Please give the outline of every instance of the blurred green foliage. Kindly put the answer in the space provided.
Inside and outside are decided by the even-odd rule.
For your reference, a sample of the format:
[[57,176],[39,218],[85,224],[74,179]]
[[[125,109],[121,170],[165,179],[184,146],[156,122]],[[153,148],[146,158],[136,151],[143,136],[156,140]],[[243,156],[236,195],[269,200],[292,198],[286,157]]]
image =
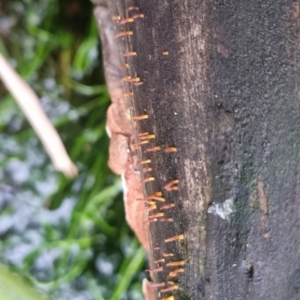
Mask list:
[[[23,77],[37,93],[45,110],[60,134],[72,159],[79,169],[79,177],[71,181],[55,171],[36,136],[12,98],[0,83],[0,260],[20,274],[30,280],[33,285],[55,299],[100,299],[131,299],[142,299],[140,285],[143,274],[145,255],[125,222],[120,179],[111,173],[107,167],[108,151],[108,140],[105,130],[105,113],[109,103],[109,97],[104,83],[98,34],[92,11],[92,4],[85,0],[59,0],[26,1],[9,0],[0,2],[0,50]],[[3,298],[9,300],[14,298]]]
[[7,268],[0,264],[0,300],[21,300],[19,299],[26,300],[50,300],[47,298],[33,289],[31,285],[27,281],[23,280],[16,274],[11,271]]

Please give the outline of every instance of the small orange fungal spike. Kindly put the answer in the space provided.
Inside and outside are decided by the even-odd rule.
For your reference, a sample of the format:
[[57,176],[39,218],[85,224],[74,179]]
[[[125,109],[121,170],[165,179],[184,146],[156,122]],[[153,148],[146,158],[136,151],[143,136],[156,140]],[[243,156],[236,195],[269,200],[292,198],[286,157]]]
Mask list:
[[137,82],[132,83],[136,86],[142,85],[144,83],[141,81]]
[[181,235],[177,235],[170,238],[166,239],[165,240],[166,243],[175,241],[182,240],[184,239],[184,235],[182,233]]
[[141,160],[137,161],[137,164],[146,164],[151,163],[151,160],[149,159],[145,159],[147,160]]
[[158,201],[165,202],[165,198],[161,197],[162,195],[162,194],[161,192],[156,192],[146,197],[146,199],[156,200]]
[[152,181],[156,180],[155,179],[155,177],[151,176],[152,177],[148,177],[141,180],[140,183],[144,183]]
[[132,56],[136,56],[137,54],[138,53],[134,51],[130,51],[123,54],[124,57]]
[[148,134],[150,135],[141,136],[140,139],[142,140],[155,139],[155,134]]
[[128,82],[129,80],[130,82],[131,78],[130,76],[127,76],[122,78],[124,82],[125,81]]
[[144,144],[148,144],[149,142],[149,140],[146,140],[144,141],[133,143],[133,145],[136,149],[140,148],[138,147]]
[[156,205],[150,205],[144,209],[146,210],[144,211],[148,212],[152,211],[156,209],[157,209]]
[[180,269],[177,269],[173,271],[168,274],[168,277],[176,277],[179,273],[183,273],[184,271],[184,269],[182,268],[178,268]]
[[159,146],[153,146],[155,147],[148,148],[144,151],[146,152],[155,152],[160,150],[162,148]]
[[163,253],[163,257],[173,257],[174,255],[174,253]]
[[131,77],[131,82],[139,82],[140,81],[140,77],[133,77],[132,79]]
[[168,51],[164,51],[161,53],[165,56],[169,55],[169,52]]
[[175,204],[173,203],[169,204],[167,204],[160,207],[160,211],[161,210],[169,209],[175,207]]
[[179,261],[171,262],[167,263],[166,266],[183,266],[185,263],[185,261],[181,260],[183,261]]
[[156,222],[160,219],[154,218],[152,219],[147,220],[143,223],[150,223],[148,224]]
[[125,63],[119,66],[120,69],[126,69],[127,68],[128,69],[129,68],[129,64],[127,63]]
[[148,167],[144,168],[142,170],[143,173],[150,172],[152,171],[152,168]]
[[127,11],[138,10],[139,10],[139,7],[135,6],[129,6],[131,7],[127,8]]
[[156,264],[163,262],[161,263],[165,262],[165,259],[163,257],[162,259],[156,260],[155,263],[158,263]]
[[156,202],[152,201],[145,201],[143,202],[149,206],[147,207],[155,207],[156,209]]
[[178,190],[178,186],[179,180],[177,179],[175,180],[173,180],[164,186],[164,189],[168,190],[166,191],[171,191]]
[[160,213],[162,212],[158,213],[157,213],[147,217],[149,218],[147,219],[152,219],[162,217],[164,216],[164,213]]
[[148,132],[144,132],[142,133],[137,133],[137,136],[140,137],[145,136],[149,134]]
[[174,290],[178,290],[179,288],[179,286],[177,285],[173,285],[173,286],[163,289],[160,290],[160,292],[169,292]]
[[156,192],[152,194],[147,197],[158,196],[162,196],[162,192]]
[[129,92],[124,94],[123,93],[124,97],[132,97],[133,96],[133,92]]
[[133,35],[133,31],[123,31],[115,35],[115,38],[117,38],[125,36]]
[[163,222],[173,222],[174,221],[173,218],[159,218],[158,221]]
[[168,147],[163,150],[167,153],[176,152],[177,152],[177,148],[175,147]]
[[173,219],[171,218],[160,218],[162,217],[158,218],[149,219],[146,221],[145,222],[145,223],[149,222],[147,223],[160,222],[173,222]]
[[112,20],[117,21],[118,21],[122,18],[120,16],[114,15],[113,17],[112,15]]
[[128,82],[136,82],[140,81],[140,78],[139,77],[135,77],[125,76],[124,78],[123,76],[123,81]]
[[132,16],[131,18],[127,18],[122,20],[120,20],[118,24],[121,25],[123,25],[127,23],[130,23],[134,22],[134,18]]
[[148,115],[146,113],[145,115],[135,116],[132,117],[134,121],[135,120],[141,120],[148,119]]
[[133,19],[142,18],[144,18],[144,14],[140,13],[142,14],[137,14],[132,16]]
[[159,299],[162,300],[175,300],[174,296],[170,296],[168,297]]

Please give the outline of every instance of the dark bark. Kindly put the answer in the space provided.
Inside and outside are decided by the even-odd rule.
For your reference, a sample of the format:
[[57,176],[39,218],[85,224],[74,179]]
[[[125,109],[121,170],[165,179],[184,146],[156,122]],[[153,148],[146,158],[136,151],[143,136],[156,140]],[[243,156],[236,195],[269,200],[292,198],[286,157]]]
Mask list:
[[[126,89],[134,94],[131,103],[134,116],[148,114],[148,119],[136,123],[137,132],[155,133],[155,139],[138,149],[141,159],[151,159],[152,175],[156,180],[144,184],[145,197],[160,190],[167,201],[158,205],[158,210],[149,214],[157,213],[166,204],[174,203],[176,207],[165,210],[165,218],[173,218],[174,222],[153,222],[149,223],[154,261],[163,258],[164,253],[174,253],[173,257],[165,258],[162,272],[155,273],[154,282],[174,281],[180,289],[162,293],[157,299],[174,294],[176,299],[254,299],[300,299],[300,212],[299,143],[300,137],[299,104],[300,97],[299,82],[299,44],[300,2],[288,0],[271,1],[245,0],[202,1],[198,0],[130,0],[111,0],[113,15],[120,16],[121,20],[143,13],[145,18],[137,18],[123,25],[115,25],[116,34],[127,30],[134,34],[118,38],[121,55],[134,50],[138,55],[123,58],[130,65],[123,76],[140,77],[142,85],[128,84]],[[163,187],[173,179],[179,179],[179,190],[169,191]],[[168,262],[185,260],[185,267],[169,267]],[[185,239],[172,242],[164,242],[168,238],[183,234]],[[166,153],[163,149],[172,146],[178,148],[176,153]],[[162,150],[155,152],[145,152],[151,146],[160,146]],[[184,272],[170,278],[170,272],[184,268]],[[127,11],[129,7],[136,7],[140,9]]]

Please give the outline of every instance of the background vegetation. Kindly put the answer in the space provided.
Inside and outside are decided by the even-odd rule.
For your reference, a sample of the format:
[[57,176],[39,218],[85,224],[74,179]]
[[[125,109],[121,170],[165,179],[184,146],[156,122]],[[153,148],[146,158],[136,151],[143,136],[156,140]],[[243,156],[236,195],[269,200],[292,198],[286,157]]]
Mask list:
[[[144,275],[141,271],[144,267],[144,253],[130,231],[124,219],[120,180],[110,172],[107,165],[108,140],[105,130],[105,113],[109,103],[109,97],[104,83],[98,34],[92,12],[92,4],[87,0],[56,0],[28,1],[7,0],[0,3],[0,51],[10,62],[37,93],[46,112],[51,119],[61,136],[71,157],[79,169],[79,175],[73,182],[55,171],[36,136],[12,98],[0,84],[0,260],[12,270],[22,275],[38,289],[55,299],[100,299],[142,299],[140,291],[140,283]],[[1,295],[7,295],[5,300],[18,299],[25,299],[26,289],[10,274],[8,269],[0,267],[0,283]],[[3,283],[4,278],[17,285],[23,294],[22,298],[14,298],[8,294],[10,284]]]

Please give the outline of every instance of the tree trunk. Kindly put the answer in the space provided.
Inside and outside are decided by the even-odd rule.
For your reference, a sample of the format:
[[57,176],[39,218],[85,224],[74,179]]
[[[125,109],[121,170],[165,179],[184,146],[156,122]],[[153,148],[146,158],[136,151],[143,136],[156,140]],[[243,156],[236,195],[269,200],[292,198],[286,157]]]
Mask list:
[[215,0],[211,1],[189,0],[114,0],[109,2],[119,49],[123,64],[127,64],[123,76],[126,83],[125,92],[134,94],[130,99],[134,125],[139,134],[149,133],[148,143],[139,145],[138,152],[141,160],[152,160],[147,166],[153,170],[144,174],[144,196],[152,200],[154,193],[161,192],[165,202],[157,201],[156,210],[148,213],[151,246],[152,268],[159,268],[153,275],[153,281],[165,286],[156,288],[157,299],[213,299],[217,300],[254,299],[300,299],[300,202],[299,151],[300,129],[299,113],[300,95],[299,84],[300,2],[289,0],[266,1],[250,0]]

